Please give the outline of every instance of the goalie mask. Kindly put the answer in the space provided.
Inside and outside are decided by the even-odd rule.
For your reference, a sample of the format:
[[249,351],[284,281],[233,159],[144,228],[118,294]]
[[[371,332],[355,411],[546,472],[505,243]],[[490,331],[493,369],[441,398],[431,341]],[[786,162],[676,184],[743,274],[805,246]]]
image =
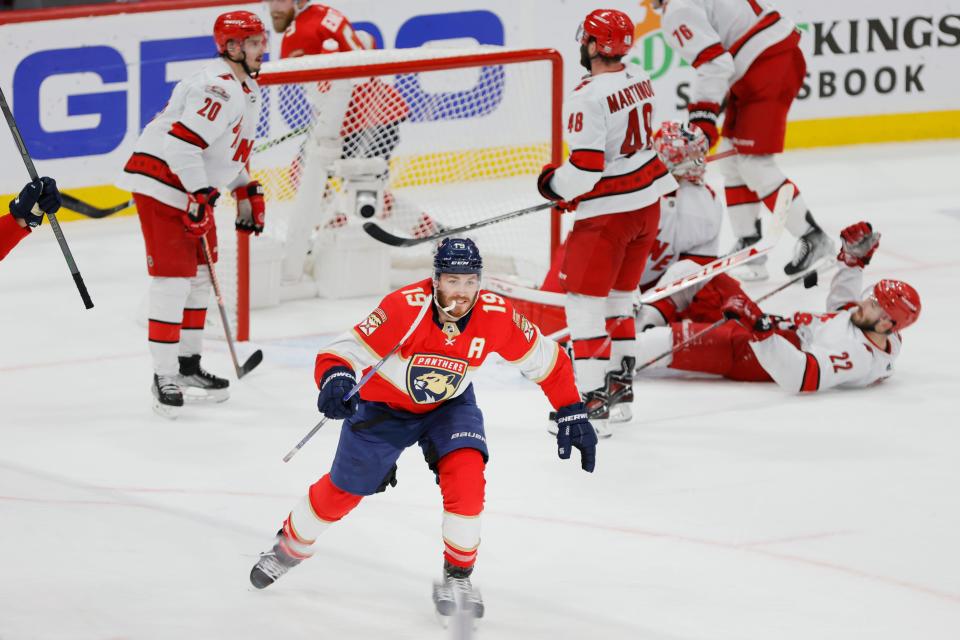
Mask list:
[[699,128],[688,124],[675,121],[665,121],[653,136],[652,145],[659,158],[673,175],[677,178],[684,179],[696,184],[702,184],[706,168],[705,156],[709,148],[709,144],[705,135]]

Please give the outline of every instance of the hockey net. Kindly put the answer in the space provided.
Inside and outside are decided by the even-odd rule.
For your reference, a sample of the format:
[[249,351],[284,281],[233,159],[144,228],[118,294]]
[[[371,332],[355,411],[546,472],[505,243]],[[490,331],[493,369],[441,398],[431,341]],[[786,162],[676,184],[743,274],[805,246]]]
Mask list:
[[[218,205],[218,227],[221,231],[218,274],[238,339],[248,339],[250,309],[278,304],[284,300],[316,296],[332,298],[379,294],[428,274],[433,242],[398,249],[379,243],[361,230],[367,220],[400,237],[418,237],[542,203],[535,179],[544,164],[561,160],[562,63],[556,51],[480,47],[469,49],[424,48],[364,51],[305,57],[266,63],[258,79],[263,91],[263,107],[250,167],[254,177],[264,185],[267,204],[266,231],[260,237],[233,236],[234,204],[224,199]],[[560,235],[557,214],[543,211],[469,232],[483,252],[486,271],[537,282],[545,273]]]

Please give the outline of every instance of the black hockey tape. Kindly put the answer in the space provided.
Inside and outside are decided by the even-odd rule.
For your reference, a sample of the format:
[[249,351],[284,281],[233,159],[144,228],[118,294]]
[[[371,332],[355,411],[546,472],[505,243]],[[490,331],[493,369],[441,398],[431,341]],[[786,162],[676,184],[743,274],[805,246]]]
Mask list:
[[818,271],[812,271],[804,277],[803,282],[804,287],[808,289],[817,286],[818,282]]

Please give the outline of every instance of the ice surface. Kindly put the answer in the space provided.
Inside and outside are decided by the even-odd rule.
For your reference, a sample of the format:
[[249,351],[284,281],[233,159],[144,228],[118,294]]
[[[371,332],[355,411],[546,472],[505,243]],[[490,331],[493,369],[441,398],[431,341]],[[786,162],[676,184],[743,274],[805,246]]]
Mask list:
[[[597,473],[587,476],[574,461],[561,462],[544,427],[547,406],[538,389],[505,364],[488,364],[476,385],[491,448],[483,539],[475,578],[489,610],[476,637],[708,640],[957,638],[960,634],[960,540],[957,338],[960,219],[960,142],[936,142],[793,152],[782,158],[821,224],[833,234],[855,220],[870,219],[884,236],[867,278],[896,277],[911,281],[923,296],[923,317],[907,332],[896,375],[879,387],[797,398],[768,385],[708,380],[648,380],[638,385],[637,419],[599,446]],[[176,423],[154,416],[149,407],[150,362],[137,311],[147,283],[136,219],[63,225],[97,308],[85,312],[47,224],[30,236],[0,265],[0,543],[0,639],[86,639],[443,638],[431,612],[430,587],[441,567],[440,494],[416,449],[400,458],[398,487],[368,500],[320,539],[317,555],[262,593],[250,589],[246,574],[296,499],[328,468],[338,438],[337,423],[329,425],[287,465],[280,459],[316,421],[312,357],[328,337],[367,313],[375,300],[303,301],[252,314],[253,344],[240,346],[242,356],[262,347],[265,363],[233,388],[232,400],[222,406],[189,408]],[[769,300],[769,310],[821,309],[826,291],[791,289]],[[224,342],[210,334],[204,360],[210,370],[233,377]],[[793,250],[787,238],[770,261],[773,280],[747,287],[758,294],[785,280],[778,270]]]

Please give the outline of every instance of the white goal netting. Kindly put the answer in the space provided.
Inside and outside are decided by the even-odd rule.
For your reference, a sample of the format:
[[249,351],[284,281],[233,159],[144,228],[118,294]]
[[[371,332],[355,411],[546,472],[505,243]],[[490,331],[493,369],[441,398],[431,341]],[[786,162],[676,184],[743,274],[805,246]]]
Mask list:
[[[267,232],[250,240],[250,261],[240,257],[231,232],[233,203],[221,201],[217,221],[221,230],[220,272],[228,302],[242,328],[250,308],[273,305],[287,299],[315,296],[334,298],[385,293],[389,288],[427,275],[433,242],[405,248],[390,248],[362,232],[363,222],[373,222],[399,237],[420,237],[544,202],[534,185],[541,167],[559,154],[558,63],[544,53],[487,47],[463,50],[430,48],[356,52],[305,57],[265,64],[260,79],[265,98],[256,143],[250,162],[252,173],[266,187]],[[488,270],[536,281],[546,272],[550,257],[550,211],[543,211],[467,233],[479,244]],[[250,277],[250,302],[237,301],[247,272]]]

